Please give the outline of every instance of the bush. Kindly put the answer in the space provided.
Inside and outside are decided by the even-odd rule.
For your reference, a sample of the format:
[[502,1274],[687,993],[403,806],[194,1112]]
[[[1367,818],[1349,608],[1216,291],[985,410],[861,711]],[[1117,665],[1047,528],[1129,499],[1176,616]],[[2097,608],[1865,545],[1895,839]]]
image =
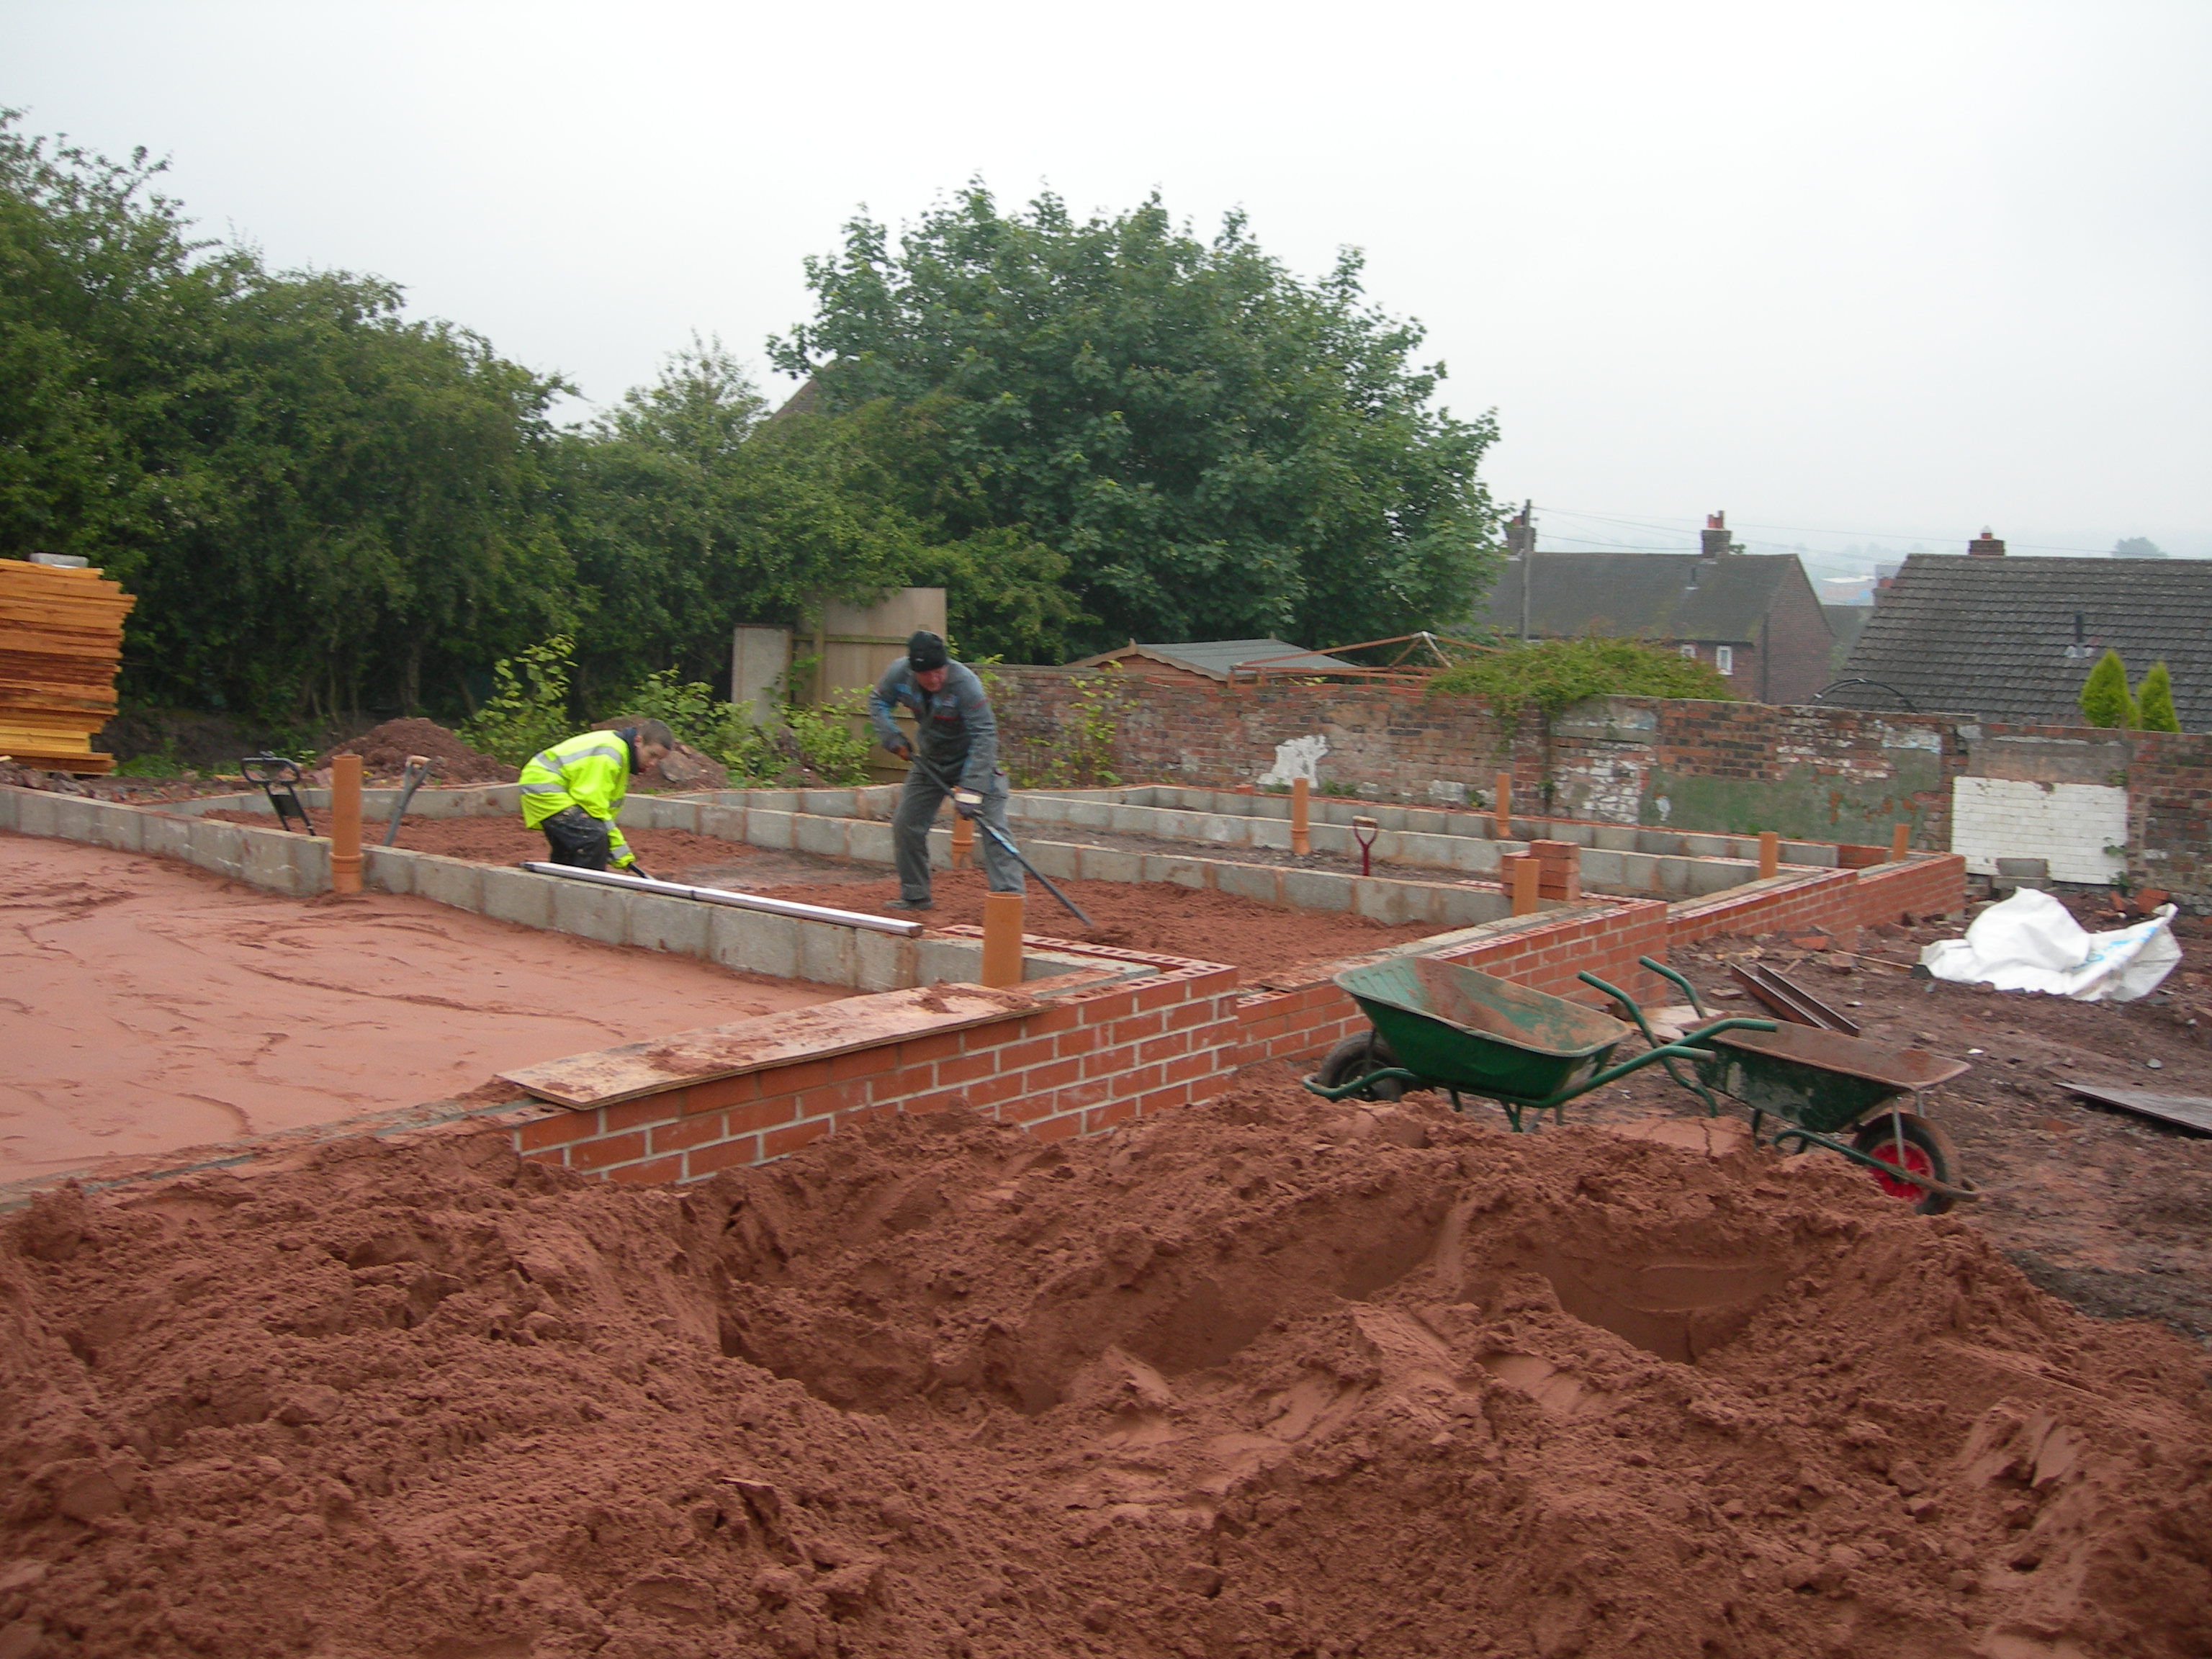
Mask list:
[[461,725],[457,733],[472,747],[517,768],[544,749],[572,734],[578,728],[568,710],[568,699],[574,650],[573,639],[564,634],[524,649],[516,659],[502,659],[494,666],[495,693],[479,713]]
[[2162,660],[2154,664],[2137,689],[2137,726],[2147,731],[2177,732],[2181,732],[2173,701],[2169,671]]
[[2086,678],[2077,699],[2083,715],[2091,726],[2114,728],[2134,727],[2140,723],[2140,710],[2130,694],[2124,665],[2116,651],[2108,648]]
[[843,692],[815,705],[785,705],[784,717],[801,759],[825,783],[842,786],[861,785],[870,781],[866,763],[872,739],[854,731],[853,716],[866,713],[867,693],[857,690]]
[[624,717],[659,719],[666,723],[678,740],[718,761],[731,772],[732,782],[774,780],[781,772],[786,761],[772,739],[735,705],[715,699],[705,682],[683,682],[672,668],[650,675],[621,701]]
[[1577,638],[1516,642],[1487,653],[1470,662],[1442,672],[1429,683],[1428,695],[1470,695],[1486,699],[1502,719],[1510,719],[1531,702],[1547,717],[1589,697],[1622,696],[1736,701],[1729,680],[1707,664],[1637,641],[1586,635]]

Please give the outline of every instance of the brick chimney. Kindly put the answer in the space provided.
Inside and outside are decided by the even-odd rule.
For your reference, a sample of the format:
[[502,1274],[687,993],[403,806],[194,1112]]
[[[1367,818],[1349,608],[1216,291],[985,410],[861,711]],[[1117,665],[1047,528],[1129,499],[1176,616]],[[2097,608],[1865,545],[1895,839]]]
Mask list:
[[1980,537],[1970,540],[1967,551],[1970,556],[2003,556],[2006,553],[2006,544],[2002,539],[1995,538],[1990,529],[1986,526]]
[[1509,558],[1519,558],[1534,550],[1535,535],[1533,522],[1533,501],[1527,501],[1520,512],[1507,521],[1504,528],[1507,552]]
[[1700,556],[1710,559],[1727,555],[1732,550],[1729,538],[1724,521],[1724,512],[1715,512],[1708,515],[1705,527],[1701,533]]

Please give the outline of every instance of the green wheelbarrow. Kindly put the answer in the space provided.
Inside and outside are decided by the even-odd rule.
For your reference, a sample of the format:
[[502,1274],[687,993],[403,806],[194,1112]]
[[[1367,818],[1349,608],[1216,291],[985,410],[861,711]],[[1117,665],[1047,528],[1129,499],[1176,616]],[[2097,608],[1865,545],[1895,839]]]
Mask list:
[[1549,1111],[1562,1121],[1565,1103],[1650,1065],[1711,1061],[1717,1054],[1703,1045],[1717,1032],[1775,1030],[1774,1021],[1740,1018],[1718,1021],[1702,1030],[1695,1042],[1659,1043],[1620,1065],[1608,1064],[1614,1048],[1636,1029],[1607,1014],[1473,969],[1413,955],[1348,969],[1334,981],[1368,1016],[1371,1030],[1336,1046],[1304,1085],[1325,1098],[1394,1099],[1409,1089],[1442,1089],[1461,1110],[1463,1095],[1493,1100],[1504,1109],[1513,1130],[1522,1130],[1527,1114]]
[[[1887,1194],[1915,1201],[1920,1213],[1936,1214],[1980,1194],[1957,1176],[1958,1156],[1948,1135],[1918,1109],[1921,1094],[1970,1070],[1968,1063],[1916,1048],[1900,1049],[1829,1030],[1791,1024],[1749,1030],[1742,1021],[1713,1019],[1688,980],[1651,958],[1642,957],[1639,964],[1677,986],[1705,1023],[1687,1030],[1681,1042],[1705,1051],[1692,1060],[1695,1081],[1686,1080],[1669,1065],[1670,1076],[1705,1100],[1710,1114],[1717,1114],[1717,1091],[1750,1107],[1753,1139],[1758,1143],[1769,1117],[1781,1122],[1766,1139],[1778,1151],[1803,1151],[1817,1146],[1867,1167]],[[1662,1046],[1631,997],[1586,971],[1577,976],[1613,999],[1656,1048]]]

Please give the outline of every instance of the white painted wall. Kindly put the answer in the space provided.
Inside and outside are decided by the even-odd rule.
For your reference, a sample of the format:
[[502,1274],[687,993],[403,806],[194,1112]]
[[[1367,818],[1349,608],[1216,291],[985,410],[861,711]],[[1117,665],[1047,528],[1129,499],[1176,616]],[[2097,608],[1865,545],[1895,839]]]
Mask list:
[[2127,793],[2120,787],[1960,776],[1953,783],[1951,851],[1964,854],[1969,873],[1994,874],[1997,857],[2046,859],[2052,879],[2087,884],[2108,884],[2124,870],[2125,858],[2104,849],[2124,845],[2127,836]]

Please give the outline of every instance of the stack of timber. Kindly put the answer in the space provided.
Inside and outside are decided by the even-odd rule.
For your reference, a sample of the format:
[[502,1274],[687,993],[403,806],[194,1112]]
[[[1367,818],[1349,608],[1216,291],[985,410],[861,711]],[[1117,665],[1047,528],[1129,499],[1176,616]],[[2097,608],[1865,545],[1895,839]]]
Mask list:
[[121,656],[124,621],[136,601],[97,569],[49,566],[0,557],[0,757],[43,769],[100,775],[112,769],[113,757],[92,751],[90,740],[116,711],[114,682]]

